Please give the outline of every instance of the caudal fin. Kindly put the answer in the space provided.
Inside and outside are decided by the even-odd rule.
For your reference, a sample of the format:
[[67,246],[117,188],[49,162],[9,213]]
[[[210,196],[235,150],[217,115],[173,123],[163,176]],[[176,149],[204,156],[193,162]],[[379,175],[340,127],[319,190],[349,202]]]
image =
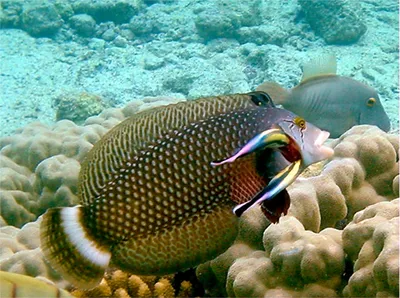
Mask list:
[[105,247],[98,244],[87,232],[82,223],[83,213],[83,207],[79,206],[74,207],[49,209],[44,215],[40,228],[40,232],[41,248],[45,257],[50,263],[52,267],[56,270],[68,281],[80,289],[89,289],[94,287],[99,284],[109,263],[112,254]]
[[262,91],[266,93],[271,97],[273,102],[278,105],[283,105],[287,99],[289,95],[289,94],[288,90],[287,90],[277,83],[273,82],[265,82],[256,88],[256,91]]

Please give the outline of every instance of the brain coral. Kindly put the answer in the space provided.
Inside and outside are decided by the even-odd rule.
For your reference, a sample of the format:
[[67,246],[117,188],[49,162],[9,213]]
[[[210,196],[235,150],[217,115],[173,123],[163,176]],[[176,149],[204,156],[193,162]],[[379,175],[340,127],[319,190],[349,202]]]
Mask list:
[[21,230],[12,226],[8,226],[0,228],[0,270],[35,277],[39,277],[56,282],[61,286],[65,285],[60,275],[55,271],[45,262],[40,246],[39,235],[39,228],[40,220],[26,224]]
[[228,272],[226,288],[229,296],[250,297],[274,297],[278,292],[291,293],[295,296],[306,297],[317,295],[321,297],[334,297],[336,291],[341,285],[341,276],[344,270],[344,254],[341,244],[341,231],[329,228],[317,233],[306,231],[301,223],[296,218],[288,216],[281,219],[280,224],[270,226],[265,230],[263,240],[265,251],[255,251],[248,256],[236,260],[230,268]]

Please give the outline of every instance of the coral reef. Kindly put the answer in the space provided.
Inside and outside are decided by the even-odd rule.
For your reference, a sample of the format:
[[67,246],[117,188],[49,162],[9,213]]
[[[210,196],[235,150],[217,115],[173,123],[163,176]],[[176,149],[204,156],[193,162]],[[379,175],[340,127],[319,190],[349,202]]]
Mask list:
[[345,297],[397,297],[399,292],[399,198],[390,202],[381,202],[366,208],[355,215],[353,221],[349,223],[343,231],[343,246],[346,253],[354,264],[354,272],[343,292]]
[[5,272],[0,271],[0,297],[43,297],[51,298],[53,297],[70,298],[74,297],[71,294],[64,290],[58,288],[51,284],[46,281],[24,275]]
[[395,199],[397,195],[393,186],[399,172],[398,153],[399,149],[398,136],[385,133],[375,126],[361,125],[352,128],[336,140],[332,141],[331,145],[334,149],[335,153],[331,161],[327,164],[319,175],[295,181],[288,189],[292,199],[292,206],[288,213],[299,219],[307,229],[317,232],[322,229],[343,224],[343,221],[350,221],[355,213],[374,203]]
[[84,14],[79,14],[72,16],[69,20],[72,28],[75,29],[78,34],[84,37],[88,37],[93,35],[95,31],[96,22],[95,21],[90,15]]
[[40,219],[36,221],[28,223],[21,229],[12,226],[8,226],[0,228],[0,270],[35,277],[39,277],[44,280],[51,281],[60,286],[65,286],[66,284],[58,273],[47,264],[40,248],[39,231]]
[[18,227],[35,219],[49,208],[75,205],[79,202],[76,196],[77,188],[77,180],[80,168],[80,164],[93,145],[112,127],[127,117],[141,110],[178,101],[178,99],[163,97],[159,98],[148,98],[143,101],[136,101],[122,109],[107,109],[100,116],[88,118],[83,126],[79,126],[68,120],[59,121],[51,128],[39,123],[32,123],[21,130],[18,134],[0,139],[0,206],[0,226],[11,225]]
[[216,38],[229,38],[236,37],[238,29],[245,26],[252,26],[259,25],[261,19],[258,16],[260,12],[260,1],[256,0],[241,2],[234,2],[225,0],[212,3],[199,8],[193,12],[198,16],[195,20],[195,24],[199,35],[206,40],[210,40]]
[[263,240],[265,251],[257,250],[246,256],[236,260],[228,270],[226,289],[229,296],[250,297],[272,297],[278,294],[290,293],[295,296],[304,297],[310,297],[316,295],[320,297],[334,297],[336,291],[341,284],[340,277],[344,269],[344,253],[339,239],[341,231],[329,228],[319,233],[315,233],[305,230],[303,226],[296,218],[288,216],[282,219],[278,225],[270,225],[264,232]]
[[[393,247],[398,243],[398,231],[393,213],[395,208],[398,215],[398,200],[394,200],[398,195],[398,161],[399,143],[397,135],[387,134],[375,127],[363,125],[352,128],[340,138],[330,143],[336,153],[329,163],[317,165],[303,177],[294,182],[288,189],[292,203],[287,216],[282,218],[278,224],[270,226],[259,210],[254,208],[243,215],[236,243],[216,259],[201,265],[197,269],[197,276],[205,287],[208,295],[215,296],[253,296],[274,297],[278,296],[299,297],[333,297],[340,296],[346,283],[345,276],[347,271],[345,253],[350,254],[351,267],[355,262],[355,271],[343,293],[352,297],[357,296],[384,295],[395,292],[396,288],[392,283],[396,278],[398,255]],[[383,216],[370,222],[384,222],[377,232],[375,243],[363,244],[373,233],[373,228],[366,228],[364,218],[374,217],[373,211],[368,211],[368,205],[373,210],[382,209]],[[355,245],[355,233],[359,234],[359,246]],[[366,285],[372,283],[372,289],[362,292]],[[376,275],[371,283],[371,271]],[[343,227],[352,220],[351,224],[342,231]],[[370,251],[372,246],[376,252]],[[382,251],[382,256],[376,257]],[[356,231],[352,235],[349,231]]]
[[78,124],[82,124],[88,117],[93,116],[98,114],[106,108],[107,104],[101,97],[94,94],[89,93],[85,92],[74,94],[76,93],[69,93],[61,95],[54,99],[53,104],[56,108],[56,119],[57,121],[65,119],[70,120]]
[[104,22],[111,21],[117,24],[126,23],[135,15],[136,15],[142,6],[142,1],[133,1],[121,0],[115,1],[111,0],[103,1],[98,1],[85,0],[81,1],[77,1],[73,3],[73,8],[76,14],[87,14],[91,16],[98,22]]
[[0,27],[3,28],[10,28],[18,26],[20,21],[20,14],[22,11],[22,2],[10,0],[5,0],[0,2]]
[[319,0],[299,0],[299,4],[301,5],[308,21],[315,32],[323,37],[327,44],[349,44],[358,41],[362,35],[366,32],[367,28],[365,24],[360,19],[354,10],[351,2],[347,2],[343,0],[333,0],[329,1]]
[[63,20],[54,5],[50,3],[43,2],[33,4],[25,5],[21,15],[21,27],[26,31],[33,36],[40,37],[50,37],[56,33],[60,29],[63,24]]
[[99,285],[93,289],[84,291],[77,289],[72,289],[71,292],[75,297],[89,298],[90,297],[115,297],[119,298],[139,297],[143,298],[148,297],[162,297],[166,298],[175,297],[192,297],[196,294],[190,281],[182,281],[176,289],[173,287],[175,276],[173,275],[163,277],[149,276],[139,276],[130,274],[119,270],[115,270],[107,273]]
[[[282,218],[278,224],[270,225],[259,208],[250,208],[240,219],[239,233],[235,243],[225,253],[197,268],[197,278],[206,288],[206,295],[217,296],[289,296],[293,297],[308,296],[334,297],[339,296],[395,296],[398,290],[398,259],[398,199],[398,157],[399,151],[398,136],[385,133],[375,127],[363,125],[354,127],[339,138],[330,142],[335,152],[333,159],[316,165],[288,188],[292,201],[288,215]],[[1,240],[0,269],[50,280],[60,286],[66,286],[61,277],[47,265],[38,246],[38,221],[28,224],[50,207],[76,204],[76,184],[81,162],[96,141],[109,129],[127,117],[143,109],[178,101],[170,98],[148,98],[141,101],[136,101],[121,109],[107,109],[98,116],[88,118],[81,127],[66,119],[49,128],[37,123],[27,126],[16,135],[0,139],[1,191],[0,197],[2,209],[0,234]],[[88,297],[105,295],[119,297],[190,296],[195,292],[193,280],[181,280],[177,283],[170,277],[141,277],[118,271],[110,271],[98,288],[85,292],[74,290],[73,295]]]

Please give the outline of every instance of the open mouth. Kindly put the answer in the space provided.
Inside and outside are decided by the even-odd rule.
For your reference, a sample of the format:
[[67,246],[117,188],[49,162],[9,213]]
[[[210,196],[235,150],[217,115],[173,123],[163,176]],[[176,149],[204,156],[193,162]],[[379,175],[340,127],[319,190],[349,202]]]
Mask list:
[[326,131],[321,131],[321,132],[318,136],[314,143],[314,146],[319,147],[321,147],[324,143],[329,137],[330,133]]
[[331,148],[325,145],[324,146],[325,141],[329,138],[330,134],[329,132],[325,131],[321,131],[314,143],[315,148],[317,149],[314,151],[320,153],[315,155],[319,157],[320,161],[321,160],[329,158],[334,154],[334,150]]
[[283,147],[280,147],[279,150],[286,160],[291,163],[301,159],[302,158],[299,146],[297,144],[294,139],[287,135],[290,141],[288,145]]

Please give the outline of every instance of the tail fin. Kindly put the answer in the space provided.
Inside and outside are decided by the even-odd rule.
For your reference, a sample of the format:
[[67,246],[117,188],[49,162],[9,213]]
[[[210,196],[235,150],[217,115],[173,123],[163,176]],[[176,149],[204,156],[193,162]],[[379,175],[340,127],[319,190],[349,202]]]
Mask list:
[[265,82],[256,88],[256,91],[262,91],[267,93],[272,99],[275,104],[284,105],[284,104],[287,99],[289,95],[289,94],[288,90],[287,90],[277,83],[273,82]]
[[104,247],[99,245],[87,232],[82,224],[83,214],[83,206],[76,206],[74,207],[49,209],[44,215],[40,228],[40,233],[41,247],[45,257],[51,265],[56,270],[68,281],[80,289],[89,289],[94,287],[100,282],[109,263],[112,254]]

